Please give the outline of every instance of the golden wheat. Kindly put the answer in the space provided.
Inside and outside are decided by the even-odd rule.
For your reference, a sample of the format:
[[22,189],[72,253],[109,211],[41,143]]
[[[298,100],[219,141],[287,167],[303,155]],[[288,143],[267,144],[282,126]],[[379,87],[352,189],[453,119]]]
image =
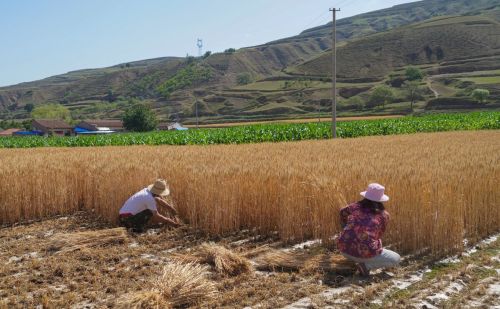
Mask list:
[[425,251],[435,254],[445,254],[462,250],[464,238],[475,241],[500,229],[500,217],[498,181],[500,177],[500,131],[482,132],[456,132],[384,137],[371,137],[355,139],[271,144],[204,146],[146,146],[60,149],[55,148],[0,150],[0,223],[4,224],[85,210],[92,211],[115,223],[118,210],[130,195],[143,188],[157,177],[167,178],[171,185],[172,197],[179,209],[181,217],[191,225],[214,235],[242,229],[254,229],[255,233],[268,234],[278,231],[283,240],[298,241],[314,237],[329,241],[339,230],[338,210],[347,203],[359,199],[359,193],[368,183],[376,181],[385,185],[391,198],[386,207],[392,216],[384,241],[404,253]]
[[172,256],[181,261],[199,263],[211,265],[220,274],[230,276],[237,276],[244,273],[251,273],[253,270],[251,263],[247,258],[222,246],[211,243],[204,243],[193,250],[195,251],[189,255],[185,254],[179,254]]
[[193,263],[172,262],[165,265],[162,274],[154,283],[154,291],[157,291],[170,306],[174,308],[183,307],[197,303],[202,300],[212,298],[217,294],[217,290],[215,284],[207,279],[209,272],[208,267]]

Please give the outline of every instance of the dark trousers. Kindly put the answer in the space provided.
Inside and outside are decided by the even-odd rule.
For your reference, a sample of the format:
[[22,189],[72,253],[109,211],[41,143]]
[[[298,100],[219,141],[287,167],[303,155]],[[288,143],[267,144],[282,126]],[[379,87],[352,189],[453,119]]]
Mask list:
[[151,210],[147,209],[135,215],[129,216],[120,216],[119,219],[121,226],[123,226],[127,228],[132,228],[134,232],[143,232],[147,223],[150,221],[153,216],[153,212]]

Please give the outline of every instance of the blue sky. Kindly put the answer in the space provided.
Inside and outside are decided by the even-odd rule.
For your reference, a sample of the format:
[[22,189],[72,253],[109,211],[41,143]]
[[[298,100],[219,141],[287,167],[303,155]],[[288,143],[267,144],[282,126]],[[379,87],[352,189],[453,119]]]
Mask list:
[[414,1],[408,0],[340,0],[334,1],[316,0],[112,0],[0,0],[0,36],[3,42],[0,51],[0,86],[38,79],[79,69],[103,67],[131,61],[166,56],[197,55],[196,38],[203,38],[206,50],[217,52],[231,47],[237,48],[255,45],[297,34],[304,30],[330,21],[329,7],[337,6],[341,8],[340,18]]

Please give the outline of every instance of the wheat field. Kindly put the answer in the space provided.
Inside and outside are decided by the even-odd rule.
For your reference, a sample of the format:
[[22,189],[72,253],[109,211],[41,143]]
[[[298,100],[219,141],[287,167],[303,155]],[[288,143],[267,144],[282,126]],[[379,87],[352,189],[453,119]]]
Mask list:
[[464,237],[473,242],[500,230],[500,192],[498,188],[500,176],[500,131],[477,131],[360,138],[354,139],[268,144],[203,146],[142,146],[87,148],[0,149],[0,224],[6,224],[70,213],[80,210],[92,211],[115,223],[118,210],[129,196],[149,184],[157,177],[164,177],[169,181],[173,199],[185,222],[210,234],[222,234],[249,228],[257,234],[271,234],[277,231],[284,241],[298,241],[311,238],[320,238],[327,242],[340,230],[338,212],[341,207],[360,198],[359,193],[371,182],[379,182],[385,185],[391,199],[386,206],[392,217],[383,241],[403,253],[424,253],[438,256],[462,251]]

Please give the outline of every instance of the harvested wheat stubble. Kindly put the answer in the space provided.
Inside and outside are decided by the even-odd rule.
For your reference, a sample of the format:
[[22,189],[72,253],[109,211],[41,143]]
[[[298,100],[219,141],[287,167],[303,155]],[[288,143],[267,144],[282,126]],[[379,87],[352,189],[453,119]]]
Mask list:
[[252,259],[258,256],[268,252],[273,249],[268,245],[263,245],[249,250],[243,253],[242,254],[243,257],[247,258]]
[[209,272],[208,267],[193,263],[172,262],[165,265],[163,270],[163,274],[153,283],[153,291],[157,291],[170,306],[174,308],[192,305],[198,303],[203,300],[215,297],[217,291],[214,283],[207,279]]
[[72,233],[66,233],[56,234],[51,237],[48,248],[52,251],[57,251],[56,254],[58,254],[80,250],[87,248],[103,247],[113,245],[126,243],[128,236],[125,228],[114,228],[110,229]]
[[195,253],[192,255],[174,255],[174,258],[190,262],[202,263],[211,265],[219,273],[224,275],[235,276],[245,273],[249,273],[253,271],[250,261],[246,258],[222,246],[211,243],[204,243],[195,249]]
[[158,292],[152,291],[146,291],[148,292],[143,292],[131,295],[129,297],[125,297],[116,304],[116,307],[120,309],[169,309],[173,307],[167,302],[164,299]]

